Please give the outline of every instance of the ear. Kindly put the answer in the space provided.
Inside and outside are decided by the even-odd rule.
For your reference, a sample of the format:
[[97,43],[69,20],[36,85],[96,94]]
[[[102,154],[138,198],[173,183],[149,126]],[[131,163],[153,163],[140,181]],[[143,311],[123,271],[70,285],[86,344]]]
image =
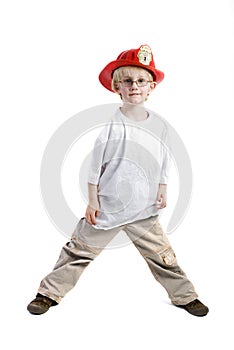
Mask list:
[[119,95],[122,100],[122,97],[121,92],[119,88],[119,84],[117,82],[115,85],[114,83],[113,90],[114,92]]
[[115,83],[113,89],[114,87],[114,91],[118,94],[120,94],[119,84],[117,83]]
[[149,89],[150,93],[152,91],[156,88],[157,84],[156,82],[152,82],[151,84],[150,82],[150,91]]

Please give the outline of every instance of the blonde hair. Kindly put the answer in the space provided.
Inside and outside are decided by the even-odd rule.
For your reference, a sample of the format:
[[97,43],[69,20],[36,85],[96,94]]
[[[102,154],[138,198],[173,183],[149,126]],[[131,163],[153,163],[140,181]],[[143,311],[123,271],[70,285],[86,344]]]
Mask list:
[[153,77],[151,73],[147,70],[143,68],[135,66],[124,66],[119,68],[118,68],[113,72],[112,83],[112,88],[115,92],[118,88],[118,84],[120,80],[121,80],[123,76],[130,76],[131,74],[132,73],[137,71],[139,74],[139,71],[141,71],[147,74],[149,81],[152,81],[153,83]]

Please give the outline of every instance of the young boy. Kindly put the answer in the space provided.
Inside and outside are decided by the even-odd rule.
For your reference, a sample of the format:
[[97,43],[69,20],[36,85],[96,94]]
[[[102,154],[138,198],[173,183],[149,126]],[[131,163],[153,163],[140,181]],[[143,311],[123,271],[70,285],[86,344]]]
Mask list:
[[53,305],[57,305],[69,290],[74,287],[84,269],[102,250],[120,230],[124,230],[146,261],[154,277],[166,289],[173,304],[184,309],[195,316],[204,316],[209,312],[208,308],[197,299],[197,295],[192,284],[179,266],[174,253],[167,238],[160,225],[158,218],[160,210],[166,207],[167,199],[167,182],[169,161],[168,146],[168,133],[166,123],[156,114],[144,108],[144,103],[149,95],[164,78],[164,74],[156,68],[151,50],[148,45],[143,45],[139,48],[128,50],[121,53],[115,61],[109,63],[102,71],[99,76],[99,80],[105,88],[120,95],[123,104],[108,124],[104,127],[96,141],[88,181],[89,202],[86,211],[85,217],[80,220],[70,240],[63,248],[53,271],[42,280],[36,298],[26,307],[31,314],[43,314]]

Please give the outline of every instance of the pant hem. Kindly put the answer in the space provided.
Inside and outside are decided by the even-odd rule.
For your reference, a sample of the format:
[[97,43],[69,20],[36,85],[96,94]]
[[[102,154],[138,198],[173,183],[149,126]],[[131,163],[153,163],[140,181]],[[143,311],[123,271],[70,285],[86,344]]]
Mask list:
[[49,298],[53,300],[57,303],[59,304],[61,302],[62,298],[50,293],[47,291],[40,288],[38,289],[38,293],[40,293],[40,294]]
[[181,305],[185,305],[191,302],[196,299],[197,299],[198,295],[197,294],[193,294],[195,295],[192,295],[188,297],[175,300],[171,300],[172,304],[176,305],[177,306]]

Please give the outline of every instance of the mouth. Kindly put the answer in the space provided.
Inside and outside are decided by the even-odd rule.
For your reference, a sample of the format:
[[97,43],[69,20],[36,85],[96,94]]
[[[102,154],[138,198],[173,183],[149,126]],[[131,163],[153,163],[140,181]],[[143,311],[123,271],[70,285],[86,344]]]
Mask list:
[[129,94],[129,96],[140,96],[142,94],[138,93],[131,93],[133,94]]

